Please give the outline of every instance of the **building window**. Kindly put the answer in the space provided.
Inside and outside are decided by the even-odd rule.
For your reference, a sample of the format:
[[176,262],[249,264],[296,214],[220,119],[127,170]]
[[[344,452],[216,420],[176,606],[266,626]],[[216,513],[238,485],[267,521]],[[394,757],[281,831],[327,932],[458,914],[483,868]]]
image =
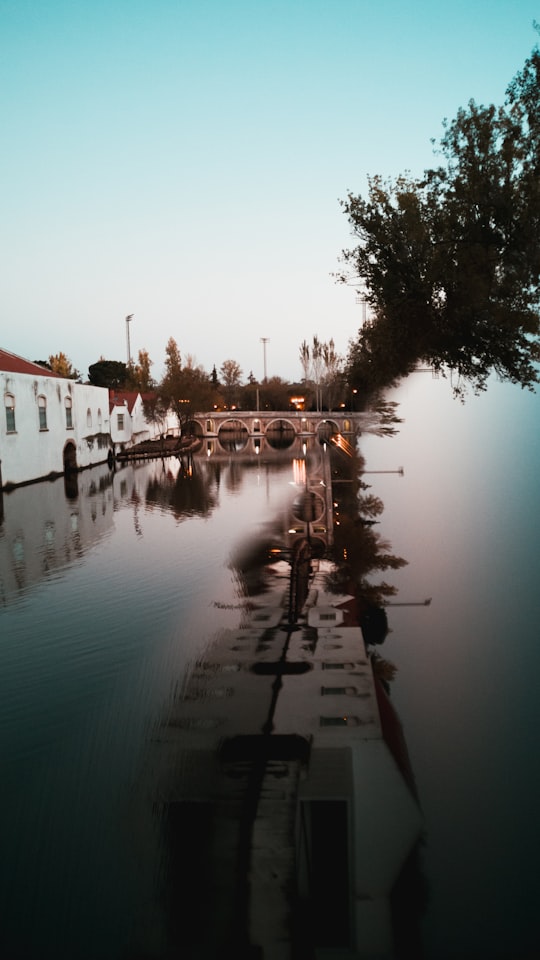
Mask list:
[[91,409],[87,407],[87,427],[91,427],[92,425],[92,416]]
[[101,428],[102,424],[102,413],[101,408],[98,408],[97,415],[97,419],[98,427]]
[[72,408],[72,399],[68,396],[65,400],[65,405],[66,429],[73,429]]
[[39,421],[39,427],[40,431],[47,431],[47,402],[45,396],[39,396],[38,399]]
[[117,414],[117,428],[120,432],[124,430],[124,414]]
[[6,425],[6,429],[8,433],[16,432],[15,417],[15,400],[14,396],[10,394],[6,394],[5,397]]

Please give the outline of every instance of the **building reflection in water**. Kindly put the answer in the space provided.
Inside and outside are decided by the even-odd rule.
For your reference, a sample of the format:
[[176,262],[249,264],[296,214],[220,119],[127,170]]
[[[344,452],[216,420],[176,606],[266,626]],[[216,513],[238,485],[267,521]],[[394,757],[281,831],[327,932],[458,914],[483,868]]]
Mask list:
[[[243,469],[261,471],[272,461],[290,469],[291,509],[231,559],[244,599],[239,627],[221,628],[216,605],[216,636],[180,681],[158,734],[150,743],[142,780],[170,854],[163,883],[168,946],[156,956],[153,917],[141,914],[134,955],[166,957],[177,951],[193,957],[215,958],[229,946],[238,955],[282,957],[392,957],[403,926],[414,941],[416,900],[407,911],[396,911],[395,890],[414,891],[414,871],[402,882],[422,833],[422,820],[399,721],[383,684],[377,678],[350,569],[343,573],[346,496],[341,495],[337,518],[338,489],[347,490],[353,503],[361,460],[327,435],[322,442],[297,438],[284,449],[259,437],[236,454],[215,445],[180,461],[173,459],[117,469],[95,468],[70,478],[69,490],[60,482],[40,485],[40,498],[33,497],[33,487],[21,487],[5,496],[1,535],[9,549],[0,551],[3,600],[5,604],[96,546],[111,528],[119,500],[130,502],[137,536],[142,536],[141,503],[176,515],[209,517],[218,501],[222,466],[227,463],[229,482],[240,486]],[[151,858],[141,829],[135,838],[142,859]],[[357,534],[374,535],[350,521]],[[416,940],[411,956],[422,956]]]
[[[232,560],[245,591],[244,615],[239,629],[218,629],[207,651],[192,667],[172,702],[147,759],[145,782],[150,784],[151,802],[161,818],[171,860],[165,884],[170,942],[189,956],[216,957],[229,947],[237,956],[363,958],[423,955],[416,931],[421,897],[415,897],[414,861],[424,826],[401,727],[388,694],[389,685],[378,679],[362,628],[362,605],[355,592],[335,592],[337,560],[331,555],[334,541],[333,478],[358,469],[359,459],[329,439],[288,453],[296,492],[289,517],[279,519],[266,541],[239,552]],[[409,898],[405,911],[395,891],[404,889]],[[199,457],[206,462],[220,451],[204,449]],[[400,937],[409,952],[396,954]]]

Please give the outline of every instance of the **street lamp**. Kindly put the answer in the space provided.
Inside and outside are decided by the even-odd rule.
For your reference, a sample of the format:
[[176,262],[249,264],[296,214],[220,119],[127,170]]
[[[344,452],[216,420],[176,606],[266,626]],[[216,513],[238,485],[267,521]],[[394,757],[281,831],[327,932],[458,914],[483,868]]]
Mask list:
[[404,474],[404,467],[400,467],[395,470],[364,470],[363,473],[368,474],[390,474],[394,473],[403,476]]
[[266,354],[266,345],[270,338],[266,337],[261,337],[260,341],[263,345],[263,351],[264,373],[264,382],[266,382],[267,378]]
[[126,328],[127,350],[127,365],[130,366],[131,364],[131,356],[130,341],[130,337],[129,324],[133,318],[133,314],[126,316],[125,320],[126,322]]
[[386,606],[428,606],[432,603],[432,598],[428,598],[423,601],[413,602],[397,602],[385,601],[384,604]]

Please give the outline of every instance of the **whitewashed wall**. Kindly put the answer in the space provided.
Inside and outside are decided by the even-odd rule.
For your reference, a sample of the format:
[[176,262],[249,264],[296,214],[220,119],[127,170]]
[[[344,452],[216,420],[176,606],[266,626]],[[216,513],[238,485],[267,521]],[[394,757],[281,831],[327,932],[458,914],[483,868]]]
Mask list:
[[[0,372],[0,471],[3,486],[24,483],[64,472],[64,449],[68,443],[75,446],[76,466],[80,469],[106,461],[110,448],[109,398],[107,389],[78,383],[68,379],[27,374]],[[6,394],[11,394],[15,399],[15,432],[8,432],[5,402]],[[40,429],[39,397],[46,398],[47,429]],[[66,425],[66,398],[72,401],[72,428]]]

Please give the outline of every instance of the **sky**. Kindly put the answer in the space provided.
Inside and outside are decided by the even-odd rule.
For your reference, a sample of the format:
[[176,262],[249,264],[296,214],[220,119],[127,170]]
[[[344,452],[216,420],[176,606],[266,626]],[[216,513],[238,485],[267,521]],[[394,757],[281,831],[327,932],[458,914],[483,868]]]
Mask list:
[[174,336],[182,357],[211,370],[230,358],[240,364],[244,377],[280,376],[292,381],[301,379],[300,344],[317,336],[344,355],[361,324],[363,308],[353,287],[335,283],[340,253],[355,243],[340,203],[351,192],[365,195],[368,175],[418,174],[435,163],[432,140],[442,136],[442,122],[468,103],[502,103],[507,86],[539,40],[532,21],[540,20],[540,4],[531,0],[408,0],[63,0],[0,0],[0,257],[0,347],[35,361],[63,351],[86,379],[89,365],[101,358],[128,361],[127,315],[131,358],[147,349],[155,378],[161,378],[167,341]]

